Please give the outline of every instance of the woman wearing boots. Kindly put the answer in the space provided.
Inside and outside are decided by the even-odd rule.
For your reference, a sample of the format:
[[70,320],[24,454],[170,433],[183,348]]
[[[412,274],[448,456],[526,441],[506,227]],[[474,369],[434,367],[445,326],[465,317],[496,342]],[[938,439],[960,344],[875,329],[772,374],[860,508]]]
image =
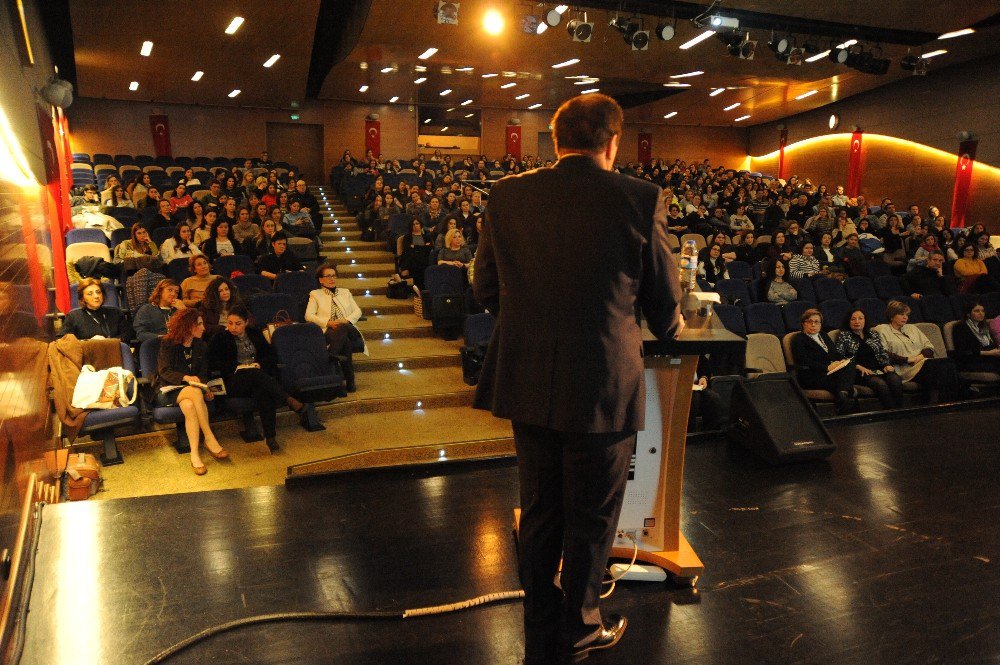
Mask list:
[[252,398],[257,405],[267,446],[271,452],[277,451],[275,409],[284,402],[295,412],[301,412],[304,405],[287,393],[276,378],[276,365],[271,347],[258,329],[247,325],[249,313],[244,305],[238,303],[228,311],[225,322],[225,332],[221,332],[213,337],[209,347],[210,367],[220,373],[224,382],[227,396],[239,398]]
[[306,320],[319,326],[324,330],[328,353],[338,361],[344,374],[347,392],[355,392],[356,386],[351,354],[355,352],[367,352],[363,338],[355,325],[363,313],[348,290],[336,287],[337,271],[336,266],[329,261],[320,265],[316,272],[321,288],[311,291],[305,314]]

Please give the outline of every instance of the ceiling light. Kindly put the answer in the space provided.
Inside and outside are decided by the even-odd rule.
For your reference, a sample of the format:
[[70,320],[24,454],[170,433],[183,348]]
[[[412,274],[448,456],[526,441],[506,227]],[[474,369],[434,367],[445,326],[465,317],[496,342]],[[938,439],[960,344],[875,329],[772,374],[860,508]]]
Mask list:
[[929,59],[941,55],[945,54],[949,51],[941,49],[942,50],[937,50],[929,52],[930,53],[922,54],[920,57],[924,59]]
[[679,49],[684,50],[689,49],[714,35],[715,31],[711,30],[707,30],[685,43],[679,46]]
[[136,81],[132,81],[129,86],[129,90],[132,91],[137,91],[139,87],[139,83]]
[[799,95],[794,98],[797,100],[801,100],[809,97],[818,93],[818,90],[814,89]]
[[516,82],[510,82],[504,84],[499,87],[502,89],[506,89],[517,86]]
[[380,72],[384,74],[389,73],[393,71],[393,67],[389,66],[381,69]]
[[730,111],[741,106],[741,103],[737,102],[735,103],[730,105],[724,108],[724,111]]
[[391,103],[394,103],[398,101],[399,97],[398,96],[394,96],[389,99],[390,104]]
[[466,119],[474,117],[475,114],[474,113],[470,113],[466,115],[465,116]]
[[420,77],[416,79],[415,78],[414,83],[419,85],[426,81],[428,79],[425,77]]
[[428,118],[424,120],[424,124],[428,124],[432,121],[430,120],[432,119]]
[[359,92],[363,93],[368,91],[369,86],[367,85],[363,85],[359,87]]
[[831,52],[830,50],[826,50],[809,57],[804,60],[810,63],[815,62],[824,58],[828,56]]
[[543,105],[540,103],[537,103],[533,104],[526,108],[533,110],[541,107]]
[[669,78],[673,79],[677,79],[697,76],[705,74],[704,72],[699,70],[700,71],[695,71],[683,74],[670,76]]
[[153,41],[144,41],[141,48],[140,53],[143,56],[150,56],[153,46]]
[[751,117],[748,113],[748,115],[744,115],[734,119],[734,122],[739,122],[750,118]]
[[575,58],[568,60],[552,65],[552,67],[557,69],[576,64],[580,62],[580,58]]
[[454,107],[452,107],[445,110],[447,111],[445,112],[449,113],[454,111],[457,109]]
[[273,54],[263,65],[263,67],[268,68],[272,67],[279,59],[281,57],[280,54]]
[[442,96],[446,96],[452,92],[452,89],[444,89],[439,93],[441,97]]
[[599,88],[592,88],[590,89],[584,90],[579,94],[588,94],[596,92],[600,91],[599,90]]
[[363,61],[359,63],[359,69],[365,72],[368,68],[368,63]]
[[472,67],[462,67],[460,68],[456,68],[455,71],[460,72],[471,72],[475,69]]
[[241,90],[239,89],[235,89],[229,93],[227,97],[233,98],[237,97],[241,92]]
[[498,35],[503,31],[504,25],[504,20],[502,15],[497,10],[491,9],[484,14],[483,21],[484,30],[489,34],[494,35]]
[[427,67],[424,65],[415,65],[413,70],[417,73],[423,73],[427,71]]
[[938,39],[941,40],[953,38],[970,34],[974,34],[975,30],[971,28],[968,28],[959,30],[945,33],[939,36]]
[[516,100],[521,100],[526,98],[530,96],[530,94],[529,93],[525,93],[515,97]]
[[575,86],[576,85],[592,85],[600,80],[597,78],[588,78],[573,82]]
[[845,49],[855,45],[859,42],[855,39],[851,39],[844,42],[836,46],[837,49]]
[[665,115],[664,114],[664,119],[669,119],[677,115],[678,113],[677,111],[673,111],[669,113]]
[[688,83],[674,82],[670,82],[663,84],[665,88],[666,87],[683,88],[687,88],[692,87],[692,84]]
[[719,95],[723,93],[727,89],[723,88],[717,88],[710,92],[709,95],[710,97],[714,97]]
[[425,60],[431,57],[438,52],[438,49],[431,47],[426,50],[418,56],[418,59]]
[[495,73],[487,73],[482,75],[482,78],[491,78],[496,77],[499,75]]
[[226,28],[225,33],[231,35],[235,33],[241,26],[244,22],[245,18],[237,16],[233,18],[228,27]]
[[447,131],[450,128],[447,126],[443,126],[440,131],[443,132]]
[[547,31],[549,27],[548,23],[544,22],[537,23],[535,30],[535,34],[540,35]]
[[204,74],[204,72],[199,70],[195,72],[191,79],[193,81],[200,81]]
[[467,99],[461,103],[461,106],[467,106],[473,103],[473,100],[471,99]]

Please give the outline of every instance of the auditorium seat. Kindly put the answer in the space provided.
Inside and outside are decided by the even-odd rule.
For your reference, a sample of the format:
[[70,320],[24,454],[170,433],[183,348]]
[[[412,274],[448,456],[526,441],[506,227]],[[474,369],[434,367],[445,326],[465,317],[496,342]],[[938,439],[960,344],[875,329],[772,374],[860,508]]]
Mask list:
[[746,336],[747,333],[743,310],[735,305],[723,304],[719,304],[714,306],[714,311],[725,328],[730,331],[741,336]]
[[79,229],[72,229],[67,232],[65,238],[65,244],[68,246],[77,243],[96,243],[108,245],[108,238],[102,230],[94,228],[81,228]]
[[[959,374],[963,379],[977,386],[994,388],[1000,386],[1000,374],[989,372],[960,371]],[[954,357],[954,328],[959,325],[964,325],[962,321],[950,321],[943,326],[943,339],[949,355]]]
[[955,293],[950,296],[949,297],[955,319],[962,319],[964,316],[964,311],[967,304],[979,301],[979,298],[975,295],[959,293]]
[[705,237],[697,233],[686,233],[681,236],[679,243],[682,248],[689,240],[693,240],[698,251],[705,248],[707,245]]
[[240,254],[224,255],[218,257],[212,265],[212,273],[220,275],[229,278],[234,271],[239,271],[245,274],[255,274],[256,270],[252,259],[248,256]]
[[846,292],[847,298],[853,302],[865,298],[877,298],[878,296],[873,282],[870,278],[862,276],[857,276],[853,277],[849,277],[843,284]]
[[802,300],[788,303],[781,307],[781,312],[784,322],[786,331],[793,331],[801,329],[801,318],[805,311],[810,308],[815,307],[814,303],[809,302]]
[[[802,334],[801,331],[794,331],[782,336],[781,345],[784,360],[789,371],[793,370],[795,365],[794,358],[791,347],[793,341],[798,335]],[[835,402],[835,397],[831,392],[821,389],[803,389],[802,390],[809,399],[814,402]]]
[[788,281],[796,290],[798,294],[798,300],[804,301],[813,304],[817,302],[816,294],[812,282],[809,278],[790,278]]
[[424,278],[425,288],[421,295],[423,302],[423,319],[428,320],[433,320],[433,302],[436,297],[447,296],[461,296],[464,291],[464,272],[458,267],[447,265],[431,265],[426,269]]
[[947,296],[936,294],[926,295],[919,299],[920,306],[924,321],[930,322],[942,326],[946,323],[955,319],[951,302]]
[[315,402],[329,401],[347,394],[343,386],[344,378],[337,363],[329,358],[324,333],[319,327],[311,323],[300,323],[276,329],[270,340],[281,367],[280,380],[289,394],[307,405],[302,417],[302,426],[311,432],[326,429],[319,421],[315,411]]
[[[114,428],[124,425],[138,426],[140,413],[138,397],[134,404],[117,408],[88,410],[83,422],[79,434],[103,439],[103,452],[100,460],[105,466],[119,464],[123,461],[117,446]],[[123,341],[120,345],[121,357],[121,367],[136,376],[135,361],[132,352]],[[133,389],[138,390],[137,384],[130,389],[126,387],[127,393],[131,395]]]
[[244,301],[259,293],[266,293],[272,291],[272,284],[271,280],[261,275],[253,274],[245,274],[231,278],[232,283],[238,290],[240,295]]
[[167,227],[160,227],[154,228],[150,234],[151,239],[159,248],[167,239],[171,238],[175,230],[173,227],[165,226]]
[[74,262],[84,257],[98,257],[110,262],[111,258],[110,250],[106,242],[77,242],[65,247],[65,255],[67,262]]
[[820,277],[813,280],[813,287],[816,293],[817,301],[821,303],[828,300],[847,300],[847,294],[841,282],[833,278],[827,277]]
[[986,310],[986,316],[991,319],[1000,316],[1000,292],[992,292],[982,296],[981,300]]
[[923,332],[932,343],[936,358],[944,358],[948,357],[947,348],[940,327],[934,323],[928,322],[919,322],[914,325]]
[[781,343],[778,337],[765,333],[748,334],[745,352],[745,366],[749,377],[754,378],[762,374],[777,373],[786,373],[787,369],[784,359]]
[[749,288],[746,282],[741,279],[725,279],[717,281],[715,288],[716,292],[723,298],[723,302],[727,304],[733,304],[745,307],[753,302]]
[[923,322],[924,320],[921,307],[918,300],[908,295],[894,297],[893,299],[904,303],[910,307],[910,311],[908,319],[908,323],[916,323]]
[[726,268],[729,274],[731,279],[740,279],[748,281],[752,278],[752,270],[750,264],[746,262],[738,260],[734,260],[726,264]]
[[191,276],[189,258],[177,258],[170,261],[166,268],[167,277],[174,280],[179,284],[188,277]]
[[[175,424],[176,438],[174,446],[178,453],[190,453],[190,442],[184,425],[185,419],[181,409],[176,406],[161,407],[155,405],[155,401],[152,411],[153,421],[160,424]],[[139,352],[139,360],[140,374],[143,380],[151,384],[156,380],[158,356],[161,341],[161,337],[147,340],[141,344]],[[216,406],[213,400],[206,402],[210,417],[216,413]],[[151,396],[155,399],[155,395]]]
[[886,305],[883,301],[876,298],[862,298],[855,302],[855,307],[859,309],[864,313],[867,325],[872,326],[887,323],[886,314]]
[[874,282],[877,296],[884,301],[888,301],[902,295],[906,295],[897,276],[893,275],[883,275],[875,278]]
[[259,293],[246,300],[258,328],[262,329],[274,321],[277,313],[283,311],[287,313],[293,322],[303,322],[303,311],[298,310],[296,298],[292,295],[285,293]]
[[835,328],[839,328],[846,317],[851,310],[852,306],[850,302],[845,299],[834,299],[820,302],[819,309],[823,317],[823,330],[829,330]]
[[744,308],[744,314],[748,333],[769,333],[779,337],[786,332],[784,320],[780,308],[772,303],[751,303]]

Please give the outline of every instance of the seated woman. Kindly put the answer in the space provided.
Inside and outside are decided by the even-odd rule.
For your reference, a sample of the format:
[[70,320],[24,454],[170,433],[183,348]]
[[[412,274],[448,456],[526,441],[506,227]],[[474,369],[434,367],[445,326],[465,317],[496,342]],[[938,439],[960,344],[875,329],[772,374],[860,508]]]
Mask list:
[[137,311],[134,318],[134,325],[137,341],[140,343],[166,334],[168,321],[176,311],[184,308],[183,302],[178,298],[179,290],[178,284],[173,279],[164,279],[159,281],[151,293],[148,303],[142,305]]
[[233,226],[231,230],[231,234],[235,241],[239,243],[246,250],[254,244],[260,235],[260,227],[251,221],[251,216],[249,208],[245,207],[240,207],[237,211],[237,221]]
[[143,256],[157,256],[159,252],[158,248],[150,238],[148,230],[142,225],[137,223],[132,226],[131,231],[131,238],[120,243],[116,247],[114,251],[113,260],[117,263],[123,262],[127,259]]
[[268,217],[261,226],[261,232],[257,238],[248,249],[252,257],[258,260],[263,256],[272,252],[271,239],[276,233],[280,232],[280,226],[273,220]]
[[399,271],[402,276],[411,277],[418,288],[423,290],[424,282],[424,271],[428,265],[431,240],[430,232],[423,229],[420,219],[415,217],[411,222],[410,233],[401,237],[401,250],[399,258]]
[[165,264],[169,264],[173,259],[184,258],[188,259],[203,252],[192,242],[192,231],[187,222],[180,222],[175,228],[173,235],[164,241],[160,249],[161,258]]
[[434,231],[435,236],[434,247],[439,250],[443,249],[445,246],[447,233],[452,230],[457,229],[457,220],[453,217],[449,217],[438,224]]
[[76,285],[80,306],[67,314],[58,336],[73,334],[80,340],[95,339],[119,339],[123,341],[130,341],[133,335],[131,327],[120,309],[103,306],[104,296],[101,282],[93,278],[85,278]]
[[795,287],[786,281],[787,269],[783,261],[779,259],[765,259],[763,263],[762,277],[759,281],[758,302],[770,302],[775,304],[782,305],[798,300],[799,295]]
[[198,306],[205,324],[205,332],[204,337],[208,342],[218,332],[225,327],[228,312],[237,306],[245,306],[237,288],[227,277],[213,277],[205,289],[204,297]]
[[827,390],[834,396],[837,413],[842,414],[848,412],[855,391],[853,387],[857,373],[854,362],[842,363],[843,357],[837,350],[831,339],[822,331],[822,315],[818,309],[810,308],[803,313],[800,320],[803,331],[792,339],[791,350],[796,368],[796,377],[800,386],[807,390]]
[[208,258],[200,254],[189,257],[189,269],[192,274],[181,283],[181,291],[184,304],[188,307],[196,307],[204,297],[206,288],[215,277],[211,272],[211,265]]
[[274,281],[279,273],[301,271],[305,268],[295,255],[287,250],[288,239],[284,232],[278,232],[270,237],[272,251],[258,258],[257,265],[259,274]]
[[969,244],[975,244],[978,258],[984,262],[990,275],[1000,280],[1000,260],[995,249],[990,242],[990,237],[988,232],[982,231],[975,236],[975,242]]
[[737,260],[743,261],[749,264],[753,264],[758,260],[755,253],[754,244],[756,238],[752,231],[748,231],[739,236],[739,240],[735,243],[734,252]]
[[902,407],[903,401],[902,381],[891,362],[881,336],[869,326],[863,311],[855,308],[847,317],[836,340],[835,346],[841,357],[854,359],[858,374],[855,380],[857,384],[865,386],[873,390],[884,408],[889,409]]
[[900,301],[893,300],[888,303],[886,313],[889,323],[878,325],[874,329],[882,337],[896,372],[903,382],[914,381],[929,388],[930,402],[937,402],[942,394],[949,398],[958,397],[961,390],[961,384],[953,361],[948,358],[937,358],[932,343],[921,330],[914,325],[908,323],[908,317],[911,310],[908,305]]
[[829,274],[825,271],[821,268],[819,260],[814,255],[814,246],[813,242],[808,240],[802,245],[801,254],[794,255],[789,263],[789,267],[792,278],[808,278]]
[[1000,374],[1000,348],[991,335],[990,325],[986,320],[986,309],[981,302],[971,302],[963,308],[964,318],[954,327],[953,334],[956,362],[959,371],[972,372],[990,372]]
[[277,377],[276,363],[273,351],[261,332],[256,328],[248,325],[249,313],[244,305],[240,304],[230,308],[225,319],[224,331],[214,336],[209,345],[210,367],[221,374],[225,387],[227,396],[239,398],[252,398],[257,406],[267,447],[273,452],[277,451],[275,410],[279,404],[287,404],[294,412],[301,412],[304,404],[287,394]]
[[729,279],[729,274],[726,265],[726,261],[723,257],[722,248],[719,244],[713,243],[710,247],[706,248],[707,252],[705,256],[701,257],[698,263],[698,276],[702,278],[707,282],[714,287],[717,282],[722,279]]
[[[710,237],[707,246],[701,251],[704,252],[713,244],[719,245],[721,250],[721,256],[728,262],[736,259],[737,257],[733,246],[733,242],[729,235],[720,231]],[[699,256],[700,259],[704,257]]]
[[214,262],[219,256],[240,254],[244,252],[240,244],[229,236],[230,226],[229,222],[221,218],[216,221],[212,231],[212,236],[200,246],[202,251],[210,261]]
[[199,247],[212,237],[214,227],[218,218],[218,212],[217,208],[213,206],[209,206],[205,211],[202,217],[202,221],[201,225],[194,228],[193,241]]
[[193,200],[191,196],[186,191],[186,187],[184,183],[179,183],[174,189],[169,199],[171,213],[175,213],[179,210],[187,209],[192,204]]
[[134,202],[127,196],[122,185],[118,184],[110,188],[109,195],[104,203],[104,207],[111,208],[122,207],[135,208]]
[[958,286],[958,290],[963,293],[981,294],[1000,290],[1000,283],[988,274],[986,263],[978,255],[978,246],[971,244],[967,244],[962,249],[962,256],[954,264],[953,269],[956,277],[961,280]]
[[367,352],[363,338],[355,326],[362,313],[349,291],[336,287],[337,267],[331,262],[326,262],[317,267],[316,274],[321,288],[311,291],[305,314],[306,321],[316,324],[325,332],[328,354],[339,363],[345,379],[346,390],[353,393],[356,389],[356,385],[352,359],[352,352]]
[[461,231],[456,228],[448,231],[445,237],[445,245],[438,254],[437,265],[450,265],[461,268],[467,268],[472,259],[471,251],[465,245],[465,241]]
[[225,459],[230,455],[222,448],[210,427],[206,402],[215,398],[213,393],[194,384],[206,384],[208,377],[207,344],[201,339],[205,325],[197,309],[183,309],[172,316],[168,323],[168,330],[160,346],[157,365],[157,375],[154,383],[156,407],[178,406],[184,415],[186,432],[190,443],[190,459],[195,475],[205,475],[207,470],[200,457],[200,435],[204,433],[205,445],[215,459]]

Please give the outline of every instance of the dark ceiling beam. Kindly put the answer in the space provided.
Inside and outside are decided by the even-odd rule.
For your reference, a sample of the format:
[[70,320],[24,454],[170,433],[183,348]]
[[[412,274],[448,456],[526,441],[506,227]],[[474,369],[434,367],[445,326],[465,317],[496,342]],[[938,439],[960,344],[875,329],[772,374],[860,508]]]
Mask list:
[[306,97],[313,99],[318,98],[324,82],[331,69],[345,59],[356,46],[366,22],[371,8],[372,0],[321,0],[314,37],[307,82]]
[[[715,12],[721,15],[739,19],[741,29],[773,31],[777,34],[809,35],[837,40],[854,38],[860,41],[911,46],[918,46],[936,39],[938,35],[934,33],[886,28],[817,20],[783,15],[735,9],[723,5]],[[705,13],[709,5],[670,0],[642,0],[624,3],[610,0],[584,0],[579,4],[574,4],[573,8],[602,10],[619,13],[626,16],[635,13],[682,20],[690,20]]]
[[51,59],[53,63],[59,69],[59,76],[77,88],[77,76],[75,60],[74,42],[69,4],[69,0],[47,0],[37,4]]

